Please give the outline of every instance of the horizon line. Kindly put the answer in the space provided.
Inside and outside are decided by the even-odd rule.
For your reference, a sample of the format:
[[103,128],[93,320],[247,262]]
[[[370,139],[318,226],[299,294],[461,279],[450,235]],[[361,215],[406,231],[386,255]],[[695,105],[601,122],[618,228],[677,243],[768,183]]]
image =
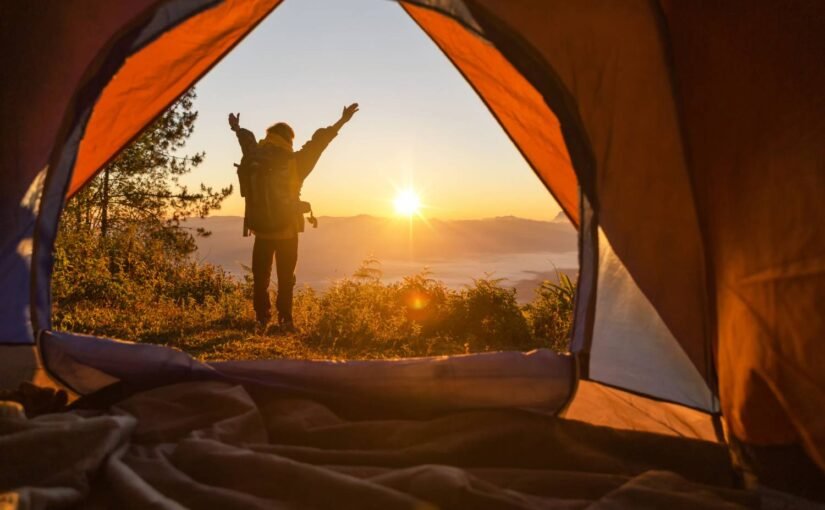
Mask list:
[[[421,221],[441,221],[445,222],[454,221],[479,221],[505,219],[513,219],[545,223],[560,223],[565,222],[570,223],[564,212],[560,211],[555,218],[550,220],[542,219],[537,219],[513,215],[494,216],[467,218],[445,218],[435,217],[417,218]],[[317,218],[349,219],[362,217],[403,221],[409,221],[410,218],[390,216],[382,216],[365,213],[343,216],[325,215],[319,215]],[[242,219],[243,215],[231,214],[211,214],[203,217],[197,216],[186,217],[182,221],[193,219],[224,218],[235,218]]]

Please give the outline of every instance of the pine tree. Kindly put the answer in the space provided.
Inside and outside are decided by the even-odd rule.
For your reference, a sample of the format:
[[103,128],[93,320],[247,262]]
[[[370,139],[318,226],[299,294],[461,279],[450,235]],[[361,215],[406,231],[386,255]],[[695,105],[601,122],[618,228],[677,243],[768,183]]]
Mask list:
[[68,202],[61,226],[61,236],[69,235],[74,231],[105,239],[123,231],[136,229],[163,238],[169,242],[169,248],[188,255],[195,247],[192,235],[179,227],[182,219],[195,216],[204,217],[212,210],[219,209],[222,201],[232,193],[232,186],[218,190],[202,184],[196,193],[180,183],[180,178],[199,166],[204,161],[205,153],[178,154],[193,132],[198,113],[192,109],[196,91],[192,88],[156,120],[99,173],[89,184]]

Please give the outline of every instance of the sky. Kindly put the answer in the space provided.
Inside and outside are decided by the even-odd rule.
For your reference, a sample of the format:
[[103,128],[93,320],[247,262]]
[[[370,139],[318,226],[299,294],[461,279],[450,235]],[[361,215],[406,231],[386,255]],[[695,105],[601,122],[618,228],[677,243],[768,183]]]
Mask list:
[[302,198],[311,202],[316,215],[351,216],[362,214],[393,216],[393,200],[400,190],[413,188],[421,199],[424,217],[447,219],[484,218],[509,215],[549,221],[561,210],[470,86],[446,58],[396,3],[382,0],[286,0],[233,51],[196,85],[198,120],[184,152],[206,151],[206,160],[183,181],[193,186],[202,183],[218,188],[234,184],[236,189],[216,215],[243,215],[243,199],[238,195],[234,162],[240,162],[241,151],[227,123],[228,112],[240,113],[241,124],[261,138],[267,126],[279,121],[290,123],[296,134],[296,149],[312,136],[315,129],[333,124],[339,117],[343,106],[358,101],[361,109],[332,142],[303,186]]

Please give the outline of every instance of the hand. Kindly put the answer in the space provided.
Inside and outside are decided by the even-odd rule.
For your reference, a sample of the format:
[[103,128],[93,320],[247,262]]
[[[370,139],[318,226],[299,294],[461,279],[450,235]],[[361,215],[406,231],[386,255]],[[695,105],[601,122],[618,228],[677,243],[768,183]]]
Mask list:
[[344,107],[342,112],[341,119],[342,122],[348,122],[359,109],[358,103],[354,103],[350,105],[345,107]]
[[228,117],[228,120],[230,127],[233,131],[237,131],[240,127],[239,123],[240,115],[239,113],[233,115],[231,112]]

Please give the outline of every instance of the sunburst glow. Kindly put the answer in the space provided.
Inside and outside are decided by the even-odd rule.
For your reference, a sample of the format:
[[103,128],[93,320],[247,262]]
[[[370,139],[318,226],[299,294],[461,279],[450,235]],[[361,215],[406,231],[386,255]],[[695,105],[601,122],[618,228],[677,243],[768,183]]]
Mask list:
[[394,206],[397,214],[405,216],[412,216],[419,213],[421,205],[418,195],[411,189],[407,189],[399,192],[394,200]]

